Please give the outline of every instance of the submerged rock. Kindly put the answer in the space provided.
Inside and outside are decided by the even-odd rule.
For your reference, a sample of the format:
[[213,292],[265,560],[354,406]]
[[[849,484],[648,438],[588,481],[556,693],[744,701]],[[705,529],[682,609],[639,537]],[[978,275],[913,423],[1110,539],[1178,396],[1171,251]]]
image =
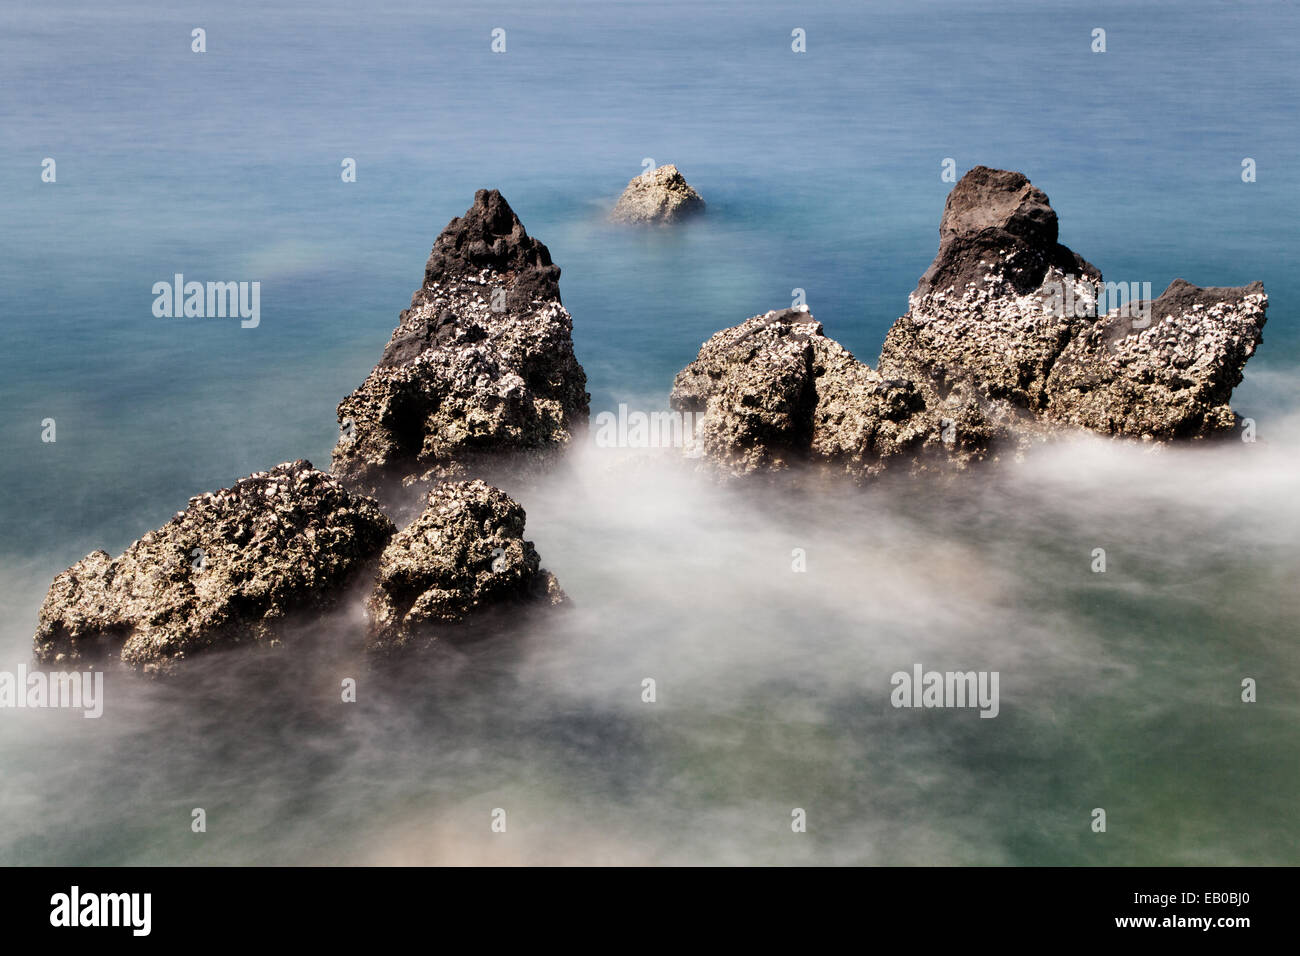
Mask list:
[[564,447],[587,422],[589,402],[585,374],[573,351],[571,318],[560,302],[559,273],[544,245],[530,236],[497,190],[479,190],[466,215],[452,220],[436,240],[426,267],[424,284],[413,296],[377,365],[362,385],[337,406],[341,435],[332,455],[332,468],[348,485],[376,494],[388,483],[462,475],[483,458],[522,453],[546,453]]
[[540,559],[532,543],[523,539],[525,510],[499,489],[477,481],[440,483],[430,491],[424,511],[407,527],[393,537],[381,555],[377,584],[368,601],[370,621],[368,645],[371,650],[385,652],[441,637],[460,638],[475,635],[474,623],[483,623],[488,610],[531,604],[554,605],[566,600],[553,575],[540,567]]
[[116,660],[147,672],[166,671],[177,661],[208,649],[277,640],[289,615],[306,610],[323,610],[335,604],[341,588],[368,562],[377,556],[396,529],[373,500],[351,494],[332,476],[299,459],[246,477],[227,489],[197,496],[166,525],[143,536],[116,559],[98,550],[56,577],[41,608],[34,642],[36,659],[47,664]]
[[628,184],[611,213],[611,219],[618,222],[635,223],[669,223],[702,211],[705,206],[704,199],[687,183],[675,165],[667,164],[633,178]]
[[1097,317],[1101,272],[1059,242],[1057,218],[1045,195],[1019,173],[976,166],[954,187],[945,204],[938,253],[909,299],[909,311],[890,328],[874,371],[827,337],[809,314],[789,310],[756,317],[712,337],[674,383],[674,407],[697,412],[698,448],[710,461],[733,473],[784,467],[796,459],[836,464],[857,477],[868,477],[901,460],[915,471],[940,463],[946,468],[1020,449],[1074,426],[1108,434],[1160,440],[1205,437],[1231,429],[1236,421],[1229,398],[1262,336],[1267,298],[1260,283],[1236,289],[1202,289],[1178,279],[1154,302],[1126,303]]

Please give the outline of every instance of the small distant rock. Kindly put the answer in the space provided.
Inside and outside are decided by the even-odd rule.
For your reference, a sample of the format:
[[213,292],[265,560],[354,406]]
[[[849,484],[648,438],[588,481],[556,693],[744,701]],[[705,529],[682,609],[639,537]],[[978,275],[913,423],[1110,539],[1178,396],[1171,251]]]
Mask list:
[[368,649],[382,653],[443,638],[467,637],[473,633],[472,626],[493,609],[531,604],[545,606],[560,604],[567,599],[552,574],[540,567],[540,559],[532,543],[523,539],[526,516],[523,508],[500,490],[479,480],[439,483],[429,493],[424,511],[407,527],[393,537],[381,555],[378,582],[368,602],[370,621]]
[[630,223],[670,223],[702,211],[705,206],[704,200],[687,182],[675,166],[667,164],[633,178],[624,190],[611,214],[612,221]]
[[197,496],[166,525],[143,536],[116,559],[98,550],[56,577],[41,608],[34,642],[36,659],[48,665],[115,661],[148,672],[166,672],[179,660],[214,648],[275,641],[291,613],[331,608],[344,585],[368,562],[375,558],[396,529],[372,499],[351,494],[331,475],[314,469],[309,461],[299,460],[248,476],[227,489]]

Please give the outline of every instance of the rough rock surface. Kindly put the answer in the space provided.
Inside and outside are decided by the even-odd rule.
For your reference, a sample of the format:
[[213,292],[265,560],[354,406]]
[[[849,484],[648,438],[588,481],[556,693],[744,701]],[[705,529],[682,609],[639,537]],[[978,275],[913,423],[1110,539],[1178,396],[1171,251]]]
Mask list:
[[571,317],[559,301],[559,272],[544,245],[530,236],[497,190],[479,190],[468,213],[451,221],[437,239],[427,264],[423,286],[414,294],[380,360],[365,382],[338,406],[341,435],[333,453],[332,468],[349,486],[376,494],[388,483],[456,475],[482,456],[557,450],[586,425],[589,405],[585,374],[573,351]]
[[707,460],[734,474],[783,469],[798,461],[823,461],[857,476],[875,475],[899,455],[920,456],[925,450],[949,458],[965,450],[943,440],[943,423],[927,412],[918,390],[909,382],[884,379],[823,333],[822,326],[806,311],[791,309],[754,317],[714,335],[702,346],[698,358],[677,375],[670,400],[675,409],[695,414],[694,445]]
[[463,637],[474,633],[471,625],[492,608],[530,604],[553,605],[566,600],[553,575],[540,567],[540,560],[532,543],[523,539],[525,510],[500,490],[477,480],[439,483],[429,493],[424,511],[407,527],[393,537],[381,555],[378,582],[368,601],[370,620],[368,647],[380,653],[443,637]]
[[807,313],[784,311],[756,317],[712,337],[674,383],[673,406],[702,413],[696,424],[700,448],[707,459],[733,473],[783,467],[796,458],[836,463],[858,477],[873,475],[902,458],[914,471],[937,463],[959,466],[1047,439],[1067,426],[1147,439],[1205,437],[1231,429],[1236,419],[1227,401],[1261,338],[1267,300],[1260,283],[1236,289],[1202,289],[1178,279],[1154,302],[1128,305],[1097,317],[1100,271],[1059,242],[1057,218],[1045,195],[1019,173],[975,167],[955,186],[946,201],[937,256],[909,298],[909,311],[891,326],[874,372],[831,340]]
[[[882,374],[914,381],[930,405],[956,394],[960,402],[976,401],[996,420],[1014,421],[1022,410],[1032,414],[1046,406],[1045,383],[1056,359],[1086,321],[1074,311],[1089,313],[1096,306],[1091,284],[1101,279],[1100,271],[1057,242],[1058,223],[1045,195],[1019,173],[975,167],[949,193],[940,229],[940,250],[909,299],[909,312],[896,321],[885,338],[879,365]],[[1081,310],[1048,308],[1050,291],[1067,283]]]
[[1045,196],[1018,173],[976,166],[950,192],[940,229],[940,251],[909,299],[909,310],[887,333],[879,364],[881,374],[915,381],[930,406],[953,399],[979,404],[986,418],[1004,423],[1019,445],[1049,433],[1053,424],[1075,425],[1105,433],[1155,439],[1203,437],[1232,428],[1235,420],[1227,401],[1261,338],[1267,300],[1260,283],[1236,289],[1202,289],[1178,279],[1151,305],[1151,324],[1144,328],[1146,303],[1133,303],[1096,316],[1101,272],[1057,241],[1057,219]]
[[[521,308],[536,300],[560,300],[559,282],[560,268],[552,263],[548,248],[535,238],[528,236],[522,224],[498,190],[477,190],[473,204],[463,217],[454,218],[436,239],[425,269],[424,290],[450,276],[477,274],[485,268],[506,277],[507,301],[513,296]],[[416,291],[415,301],[422,299],[421,292]]]
[[1054,364],[1047,383],[1047,414],[1051,419],[1105,433],[1153,438],[1159,440],[1207,437],[1233,430],[1238,420],[1229,403],[1232,391],[1242,381],[1244,365],[1261,341],[1267,298],[1260,282],[1241,288],[1199,288],[1179,278],[1148,306],[1126,311],[1116,310],[1086,327],[1071,341]]
[[979,287],[992,274],[999,274],[1013,292],[1022,294],[1040,286],[1046,272],[1053,268],[1062,273],[1100,278],[1100,271],[1058,242],[1058,219],[1045,194],[1020,173],[978,166],[968,172],[949,194],[940,226],[940,250],[919,282],[916,294],[962,292],[972,283]]
[[373,500],[351,494],[331,475],[314,469],[309,461],[298,460],[241,479],[230,488],[192,498],[188,507],[161,528],[148,533],[116,558],[97,550],[55,578],[41,609],[34,642],[36,659],[47,664],[118,660],[147,672],[166,671],[177,661],[210,648],[248,642],[275,641],[286,618],[295,611],[329,608],[341,588],[361,567],[378,555],[396,529]]
[[668,164],[646,172],[632,179],[628,184],[611,213],[611,219],[618,222],[635,223],[669,223],[702,211],[705,206],[704,199],[687,183],[675,165]]

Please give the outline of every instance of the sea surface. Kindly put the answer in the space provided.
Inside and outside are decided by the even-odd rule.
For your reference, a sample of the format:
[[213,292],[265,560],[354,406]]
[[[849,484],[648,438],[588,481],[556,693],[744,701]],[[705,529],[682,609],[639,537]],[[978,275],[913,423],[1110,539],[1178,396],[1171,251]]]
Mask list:
[[[573,600],[573,610],[508,637],[442,653],[399,676],[371,670],[354,652],[360,625],[355,607],[323,625],[311,646],[194,661],[187,679],[163,684],[110,672],[103,719],[58,711],[0,710],[0,863],[1300,864],[1300,588],[1300,284],[1295,241],[1300,212],[1300,5],[1289,2],[666,2],[169,4],[7,3],[0,24],[0,671],[28,662],[37,612],[52,577],[97,547],[115,554],[205,491],[295,457],[328,466],[337,403],[370,371],[415,288],[434,237],[484,187],[497,187],[555,260],[596,412],[664,408],[673,377],[711,333],[802,296],[828,333],[870,364],[937,246],[945,162],[1019,169],[1050,196],[1065,242],[1116,281],[1267,286],[1270,321],[1233,406],[1256,423],[1258,440],[1162,451],[1081,438],[960,485],[893,484],[803,492],[708,484],[659,457],[583,447],[547,479],[509,488],[528,511],[528,535]],[[644,161],[676,164],[709,203],[706,216],[673,229],[615,229],[603,217]],[[891,707],[891,674],[928,669],[1000,672],[1000,714]],[[154,317],[152,286],[179,273],[191,281],[260,281],[261,321]],[[359,680],[358,702],[339,701],[340,674]],[[191,832],[193,808],[206,810],[207,832]],[[206,53],[191,52],[193,29],[206,30]]]

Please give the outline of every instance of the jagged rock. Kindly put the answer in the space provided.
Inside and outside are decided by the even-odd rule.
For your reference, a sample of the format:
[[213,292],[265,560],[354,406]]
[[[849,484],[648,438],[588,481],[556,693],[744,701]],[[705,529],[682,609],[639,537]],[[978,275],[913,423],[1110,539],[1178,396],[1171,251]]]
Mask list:
[[424,511],[407,527],[394,536],[382,553],[376,586],[368,601],[370,620],[368,647],[380,653],[443,637],[456,638],[474,635],[473,625],[493,609],[531,604],[554,605],[567,600],[552,574],[540,567],[540,559],[532,543],[523,539],[525,510],[500,490],[477,480],[437,484],[429,493]]
[[704,199],[687,183],[675,165],[667,164],[633,178],[628,184],[611,213],[611,219],[618,222],[635,223],[669,223],[702,211],[705,206]]
[[766,467],[784,468],[791,456],[805,454],[811,436],[812,416],[816,401],[812,368],[815,347],[813,340],[821,328],[808,313],[790,310],[753,317],[739,326],[718,332],[702,345],[698,358],[676,376],[670,399],[673,408],[696,415],[694,438],[707,458],[722,462],[742,473]]
[[738,326],[718,332],[703,345],[696,360],[677,375],[670,400],[675,409],[693,414],[695,427],[691,447],[729,474],[745,474],[760,470],[781,470],[796,462],[811,461],[833,465],[858,478],[876,474],[898,456],[908,455],[909,465],[922,463],[924,458],[963,459],[979,449],[945,440],[944,423],[927,410],[920,394],[911,382],[885,379],[824,334],[821,324],[805,310],[789,309],[750,318]]
[[1178,278],[1154,301],[1111,313],[1088,326],[1069,343],[1055,363],[1047,383],[1048,403],[1046,413],[1054,420],[1109,434],[1149,437],[1160,440],[1207,437],[1233,429],[1237,419],[1229,404],[1232,391],[1241,381],[1245,364],[1261,340],[1267,299],[1261,282],[1240,288],[1200,288]]
[[535,238],[528,236],[521,222],[498,190],[477,190],[473,204],[463,217],[455,217],[436,239],[426,266],[424,287],[414,295],[413,305],[424,298],[421,293],[449,277],[476,274],[485,269],[506,277],[507,301],[513,298],[522,309],[535,300],[560,300],[559,279],[561,269],[552,263],[548,248]]
[[342,433],[333,453],[332,468],[348,485],[376,494],[388,483],[460,474],[482,458],[522,452],[548,452],[564,446],[586,425],[589,405],[585,374],[573,352],[571,316],[560,303],[557,268],[544,245],[530,236],[497,190],[479,190],[468,213],[451,221],[435,243],[426,268],[424,284],[417,290],[374,371],[337,409]]
[[1039,288],[1049,268],[1065,274],[1100,278],[1099,270],[1058,242],[1058,219],[1046,196],[1021,173],[978,166],[968,172],[948,195],[940,226],[940,250],[919,282],[915,295],[939,293],[960,295],[972,284],[981,289],[990,275],[997,275],[1010,291],[1020,294]]
[[909,299],[909,311],[890,327],[874,372],[827,337],[810,315],[792,310],[756,317],[712,337],[674,383],[673,406],[698,413],[696,450],[731,473],[783,468],[796,458],[835,464],[857,477],[870,477],[901,458],[913,472],[938,464],[946,468],[1022,450],[1073,425],[1108,434],[1164,440],[1220,434],[1236,423],[1228,401],[1261,337],[1267,300],[1260,283],[1238,289],[1200,289],[1179,279],[1152,303],[1131,303],[1097,317],[1100,271],[1058,241],[1058,223],[1046,196],[1019,173],[975,167],[952,189],[945,206],[938,253]]
[[1018,173],[977,167],[965,175],[949,194],[940,228],[940,250],[909,299],[909,312],[894,323],[886,336],[878,366],[882,375],[914,381],[931,405],[953,396],[985,406],[990,416],[1007,422],[1044,408],[1046,380],[1057,357],[1086,321],[1081,315],[1045,308],[1053,290],[1067,285],[1085,313],[1096,301],[1090,284],[1101,279],[1100,271],[1057,242],[1058,223],[1045,195]]
[[34,643],[37,660],[49,664],[116,660],[147,672],[167,671],[177,661],[205,650],[248,642],[275,642],[291,613],[331,607],[342,586],[379,553],[395,529],[373,500],[351,494],[331,475],[314,469],[309,461],[298,460],[241,479],[230,488],[192,498],[188,507],[161,528],[146,534],[115,560],[102,550],[94,552],[55,578],[41,609]]
[[1133,326],[1149,303],[1131,303],[1097,318],[1100,271],[1057,241],[1057,219],[1045,195],[1018,173],[976,166],[955,186],[946,202],[938,254],[909,299],[909,310],[887,333],[879,364],[881,374],[915,381],[930,408],[951,400],[979,405],[985,419],[998,422],[1017,447],[1053,434],[1053,424],[1068,424],[1112,434],[1164,439],[1205,436],[1232,427],[1235,418],[1227,402],[1261,336],[1267,299],[1260,284],[1238,289],[1203,290],[1179,280],[1152,306],[1160,317],[1150,329]]

